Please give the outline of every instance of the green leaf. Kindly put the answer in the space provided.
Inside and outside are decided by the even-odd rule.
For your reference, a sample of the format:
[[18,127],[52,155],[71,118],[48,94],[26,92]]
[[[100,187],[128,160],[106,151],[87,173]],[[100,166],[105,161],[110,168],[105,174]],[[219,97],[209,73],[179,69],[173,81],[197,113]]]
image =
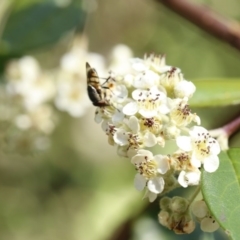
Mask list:
[[193,81],[196,87],[196,91],[193,96],[190,102],[191,107],[203,107],[222,106],[238,104],[240,103],[240,79],[203,79],[205,80],[201,80]]
[[0,47],[0,54],[14,54],[19,53],[41,47],[47,45],[56,43],[64,34],[78,27],[80,31],[83,29],[85,17],[85,14],[83,10],[75,4],[72,4],[64,8],[58,7],[52,3],[38,3],[19,10],[20,11],[14,11],[9,18],[4,30]]
[[208,173],[203,170],[202,179],[202,192],[205,200],[210,210],[221,226],[232,239],[239,239],[240,233],[239,223],[240,209],[240,187],[239,183],[240,165],[239,163],[240,159],[240,148],[235,148],[237,149],[232,149],[227,152],[222,152],[219,157],[220,157],[220,164],[219,168],[216,172],[212,173]]

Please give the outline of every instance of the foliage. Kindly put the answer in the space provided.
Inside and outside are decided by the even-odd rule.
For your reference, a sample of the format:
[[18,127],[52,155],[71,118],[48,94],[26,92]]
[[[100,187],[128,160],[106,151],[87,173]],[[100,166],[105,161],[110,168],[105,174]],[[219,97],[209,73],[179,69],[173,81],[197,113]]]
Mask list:
[[[108,145],[105,136],[93,120],[94,109],[92,106],[83,117],[74,119],[61,112],[56,121],[59,125],[51,135],[52,146],[44,153],[35,152],[28,154],[11,149],[9,153],[4,150],[7,140],[1,145],[0,176],[0,217],[2,221],[0,232],[0,239],[53,239],[64,240],[87,239],[91,240],[116,239],[142,239],[152,233],[151,239],[188,239],[228,239],[228,233],[235,240],[240,234],[238,226],[239,184],[239,148],[233,148],[221,154],[221,162],[218,171],[211,173],[202,172],[202,192],[209,208],[227,234],[222,231],[212,234],[202,233],[198,227],[196,231],[188,236],[175,235],[159,225],[156,219],[156,213],[159,209],[158,200],[151,207],[146,200],[142,200],[142,195],[134,190],[132,179],[135,173],[123,159],[116,156],[115,150]],[[187,78],[195,83],[197,90],[189,104],[200,117],[204,126],[209,129],[216,128],[230,121],[239,114],[240,84],[239,53],[225,44],[203,32],[153,1],[114,1],[109,0],[97,1],[66,0],[66,6],[63,0],[10,1],[6,0],[0,3],[0,70],[3,81],[8,60],[28,55],[34,56],[45,69],[57,69],[61,57],[73,44],[75,33],[85,33],[89,40],[89,50],[97,52],[109,57],[110,50],[117,42],[129,45],[136,56],[142,57],[147,52],[166,53],[168,63],[181,68]],[[238,18],[239,3],[232,0],[226,5],[216,1],[210,2],[213,8],[230,17]],[[240,147],[240,134],[236,133],[230,141],[230,147]],[[188,189],[181,192],[175,191],[176,195],[189,196],[193,193]],[[5,123],[0,125],[1,134],[7,128]],[[120,238],[122,233],[131,236],[128,238]]]

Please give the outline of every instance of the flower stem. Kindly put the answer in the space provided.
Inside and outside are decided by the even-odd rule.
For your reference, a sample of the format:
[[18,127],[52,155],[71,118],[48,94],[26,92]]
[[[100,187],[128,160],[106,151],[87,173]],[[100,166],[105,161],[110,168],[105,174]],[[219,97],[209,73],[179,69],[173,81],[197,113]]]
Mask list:
[[200,185],[198,186],[197,187],[195,191],[189,200],[189,207],[191,204],[195,199],[199,193],[200,191]]
[[226,133],[229,138],[233,133],[235,133],[240,127],[240,116],[239,116],[232,121],[222,127],[222,128]]

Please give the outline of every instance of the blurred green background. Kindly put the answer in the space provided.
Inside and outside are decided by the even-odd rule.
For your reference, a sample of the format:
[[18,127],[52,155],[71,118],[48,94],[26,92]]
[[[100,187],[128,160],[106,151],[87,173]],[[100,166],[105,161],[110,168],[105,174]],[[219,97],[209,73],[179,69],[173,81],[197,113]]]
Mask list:
[[[156,220],[159,209],[157,201],[149,206],[147,200],[142,200],[143,194],[136,191],[133,186],[134,170],[126,160],[117,156],[116,149],[107,143],[107,138],[101,129],[94,121],[94,106],[83,117],[74,119],[63,113],[59,117],[60,123],[52,135],[52,145],[48,152],[23,155],[16,153],[7,154],[1,151],[0,166],[0,239],[7,240],[104,240],[187,239],[225,239],[225,235],[220,232],[213,234],[203,233],[198,229],[188,236],[179,236],[160,226]],[[39,60],[42,67],[51,68],[58,65],[61,55],[68,50],[75,33],[84,33],[88,38],[90,51],[99,53],[108,58],[112,47],[121,42],[129,46],[137,57],[141,57],[147,52],[166,53],[168,64],[181,68],[186,79],[191,80],[207,78],[240,78],[240,54],[234,49],[207,34],[154,1],[123,0],[119,1],[105,0],[35,0],[0,0],[0,33],[1,37],[0,48],[0,68],[2,73],[8,60],[26,55],[33,55]],[[202,125],[209,129],[219,127],[239,114],[239,105],[228,107],[202,108],[193,109],[202,119]],[[236,20],[240,18],[240,1],[230,0],[226,3],[215,0],[198,1],[194,2],[207,4],[220,13]],[[232,139],[231,146],[239,146],[240,135],[236,134]]]

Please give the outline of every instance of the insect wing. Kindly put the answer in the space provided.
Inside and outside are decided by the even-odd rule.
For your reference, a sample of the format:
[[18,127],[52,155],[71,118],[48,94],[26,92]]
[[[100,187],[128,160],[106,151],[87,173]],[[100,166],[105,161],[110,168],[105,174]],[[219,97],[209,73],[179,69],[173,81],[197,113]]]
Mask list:
[[92,86],[96,89],[100,89],[100,83],[98,75],[95,69],[94,68],[90,68],[92,67],[87,63],[86,62],[86,66],[87,80],[87,84]]
[[102,88],[100,84],[98,75],[95,69],[91,67],[87,62],[86,64],[87,83],[88,84],[87,89],[88,94],[89,98],[92,102],[94,106],[102,107],[109,106],[109,105],[108,101],[102,96],[106,96],[106,93],[105,89]]

